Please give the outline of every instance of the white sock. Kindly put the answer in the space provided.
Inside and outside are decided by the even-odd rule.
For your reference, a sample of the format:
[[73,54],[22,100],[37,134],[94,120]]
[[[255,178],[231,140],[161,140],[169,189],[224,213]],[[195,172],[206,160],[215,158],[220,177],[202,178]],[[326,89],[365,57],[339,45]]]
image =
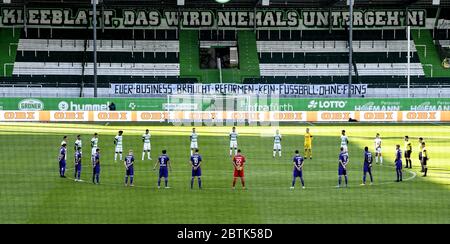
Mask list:
[[143,152],[142,155],[142,160],[144,160],[145,152]]
[[275,149],[273,152],[273,157],[275,157],[276,153]]
[[375,159],[376,159],[376,163],[378,163],[378,156],[376,156]]
[[148,156],[149,161],[151,158],[151,151],[149,151],[147,152]]
[[117,153],[115,153],[114,157],[114,161],[117,161]]
[[281,157],[281,150],[279,150],[279,157]]
[[194,155],[193,154],[193,150],[191,148],[190,152],[190,156]]
[[235,148],[235,153],[234,153],[236,156],[237,152],[237,148]]
[[383,162],[383,157],[381,155],[380,160],[381,165]]
[[232,149],[230,149],[229,155],[232,156]]
[[122,160],[122,153],[118,154],[120,155],[120,160]]

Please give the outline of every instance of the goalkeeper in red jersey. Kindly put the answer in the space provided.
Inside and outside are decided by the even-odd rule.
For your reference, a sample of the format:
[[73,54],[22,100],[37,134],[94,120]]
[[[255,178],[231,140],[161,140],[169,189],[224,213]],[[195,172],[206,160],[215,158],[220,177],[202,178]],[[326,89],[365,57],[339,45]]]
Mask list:
[[233,189],[235,189],[237,178],[240,178],[241,180],[242,186],[244,190],[245,188],[244,167],[246,161],[245,156],[241,154],[241,150],[240,149],[236,152],[238,153],[233,157],[234,175],[233,184]]

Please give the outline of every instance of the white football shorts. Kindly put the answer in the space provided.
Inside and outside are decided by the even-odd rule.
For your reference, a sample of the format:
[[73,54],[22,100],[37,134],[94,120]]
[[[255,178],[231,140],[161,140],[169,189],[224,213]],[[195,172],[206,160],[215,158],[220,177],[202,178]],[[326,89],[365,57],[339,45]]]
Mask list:
[[237,141],[230,141],[230,148],[238,148],[238,144]]
[[150,151],[151,149],[151,144],[149,143],[144,143],[143,148],[144,151]]
[[191,142],[190,148],[193,149],[198,149],[198,142]]
[[275,143],[273,149],[274,150],[281,150],[282,146],[281,148],[281,143]]

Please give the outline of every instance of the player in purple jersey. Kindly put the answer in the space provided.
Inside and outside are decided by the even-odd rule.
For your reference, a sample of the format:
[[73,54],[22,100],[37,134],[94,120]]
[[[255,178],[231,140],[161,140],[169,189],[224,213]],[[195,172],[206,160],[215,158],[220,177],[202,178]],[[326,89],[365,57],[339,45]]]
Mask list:
[[293,162],[294,166],[293,171],[293,175],[292,186],[289,188],[294,190],[296,178],[299,177],[301,181],[302,187],[304,190],[305,188],[302,171],[303,169],[304,160],[303,157],[300,156],[299,151],[300,150],[296,150],[295,152],[295,156],[293,158]]
[[427,163],[429,159],[429,157],[425,144],[425,142],[422,142],[422,161],[421,161],[424,171],[423,177],[426,177],[427,176],[428,168]]
[[401,182],[402,180],[402,153],[400,149],[400,145],[396,145],[396,149],[395,162],[397,178],[396,182]]
[[344,175],[345,181],[345,187],[349,186],[348,185],[347,168],[347,166],[349,161],[349,157],[347,152],[344,147],[341,147],[340,150],[341,151],[339,155],[338,177],[338,183],[337,188],[341,188],[340,187],[342,180],[342,175]]
[[93,157],[93,171],[92,182],[95,184],[99,184],[100,170],[100,148],[96,148],[96,152]]
[[369,152],[367,145],[364,149],[364,157],[363,176],[363,183],[360,185],[365,185],[366,183],[366,174],[368,173],[370,177],[370,182],[371,186],[373,184],[373,180],[372,171],[371,172],[372,167],[373,157],[371,152]]
[[168,185],[168,169],[172,170],[169,157],[168,158],[167,152],[166,150],[162,150],[162,155],[159,156],[158,160],[155,164],[153,170],[155,170],[157,165],[159,164],[159,170],[158,185],[158,189],[160,188],[161,178],[165,177],[165,188],[170,188]]
[[133,182],[134,178],[134,160],[133,151],[131,150],[129,150],[129,152],[127,156],[125,157],[124,164],[126,170],[125,181],[125,186],[128,186],[128,178],[130,178],[130,186],[132,187],[134,186]]
[[197,149],[195,149],[195,153],[190,157],[190,163],[192,167],[191,190],[193,187],[195,177],[197,177],[198,181],[199,189],[202,189],[201,174],[202,174],[201,169],[200,167],[202,162],[202,158],[200,154],[199,156],[199,150]]
[[76,147],[76,151],[74,156],[75,166],[74,181],[79,182],[81,182],[82,181],[80,177],[81,177],[82,162],[80,161],[82,160],[81,147]]
[[67,154],[66,148],[67,144],[66,143],[62,143],[61,147],[59,151],[58,162],[59,160],[59,169],[60,177],[65,178],[66,178],[65,174],[66,166],[66,152]]

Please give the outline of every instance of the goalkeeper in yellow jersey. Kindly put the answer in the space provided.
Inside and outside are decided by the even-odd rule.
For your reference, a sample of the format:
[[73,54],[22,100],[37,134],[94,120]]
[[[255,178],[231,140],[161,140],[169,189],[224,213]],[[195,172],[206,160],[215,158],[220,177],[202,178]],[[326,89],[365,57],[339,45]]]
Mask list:
[[312,159],[312,137],[313,137],[309,131],[309,128],[306,128],[306,134],[304,136],[304,157],[306,160],[309,156],[309,159]]

